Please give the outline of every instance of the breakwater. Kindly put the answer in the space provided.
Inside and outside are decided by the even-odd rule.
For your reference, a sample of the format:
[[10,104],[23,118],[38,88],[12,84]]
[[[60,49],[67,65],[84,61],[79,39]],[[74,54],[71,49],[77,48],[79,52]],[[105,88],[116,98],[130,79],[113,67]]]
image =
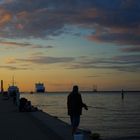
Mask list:
[[10,139],[19,140],[40,140],[38,139],[45,140],[73,140],[73,136],[71,134],[71,126],[66,123],[48,114],[41,111],[31,112],[19,112],[19,109],[13,103],[12,98],[9,98],[9,99],[1,95],[0,96],[0,123],[1,125],[0,129],[1,135],[1,139],[6,140],[12,140]]

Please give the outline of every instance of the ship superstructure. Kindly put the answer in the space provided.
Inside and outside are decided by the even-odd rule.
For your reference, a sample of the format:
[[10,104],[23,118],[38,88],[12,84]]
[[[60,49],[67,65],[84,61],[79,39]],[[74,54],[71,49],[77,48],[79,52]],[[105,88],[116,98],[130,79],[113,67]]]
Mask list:
[[35,91],[38,92],[45,92],[45,88],[44,84],[39,82],[40,83],[35,83]]
[[12,79],[12,85],[9,85],[8,90],[8,94],[11,96],[13,96],[14,93],[19,93],[19,89],[16,85],[15,87],[14,80],[14,76]]

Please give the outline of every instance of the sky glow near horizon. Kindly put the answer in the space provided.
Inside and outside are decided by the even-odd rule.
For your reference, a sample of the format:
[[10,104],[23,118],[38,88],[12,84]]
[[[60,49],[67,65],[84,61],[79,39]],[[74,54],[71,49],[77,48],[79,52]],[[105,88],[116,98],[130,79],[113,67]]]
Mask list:
[[34,84],[37,82],[42,82],[46,85],[46,90],[50,91],[71,90],[73,84],[78,84],[81,90],[92,90],[93,85],[97,85],[99,90],[121,90],[122,88],[128,90],[140,90],[140,10],[140,0],[68,0],[0,0],[0,79],[4,81],[4,85],[5,91],[10,83],[13,75],[15,80],[21,91],[30,91],[34,90]]

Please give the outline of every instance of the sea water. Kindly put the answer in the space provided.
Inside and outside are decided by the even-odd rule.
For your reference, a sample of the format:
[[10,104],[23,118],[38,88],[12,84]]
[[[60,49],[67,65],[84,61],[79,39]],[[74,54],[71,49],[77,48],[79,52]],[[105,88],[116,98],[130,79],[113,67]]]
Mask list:
[[[121,92],[99,92],[95,93],[81,93],[84,104],[85,102],[89,107],[88,106],[88,111],[83,109],[83,113],[82,111],[80,126],[79,127],[83,129],[92,131],[92,133],[99,133],[103,138],[120,137],[140,137],[140,93],[136,92],[126,92],[124,95],[124,99],[122,99],[121,94]],[[67,114],[67,99],[68,93],[49,93],[43,94],[44,93],[27,94],[23,93],[22,92],[21,97],[25,97],[32,102],[33,105],[41,109],[45,112],[57,117],[62,120],[70,124],[69,116]]]

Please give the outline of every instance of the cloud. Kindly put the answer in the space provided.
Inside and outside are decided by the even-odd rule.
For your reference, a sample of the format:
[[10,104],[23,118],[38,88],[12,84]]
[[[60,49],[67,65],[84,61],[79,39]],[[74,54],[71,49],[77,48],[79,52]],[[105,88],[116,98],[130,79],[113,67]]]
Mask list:
[[34,45],[30,48],[42,49],[47,49],[45,48],[50,49],[55,47],[50,45],[46,46]]
[[[65,68],[67,65],[66,64],[74,62],[77,59],[73,57],[51,57],[43,56],[39,56],[40,53],[34,54],[35,56],[36,57],[31,57],[23,59],[19,58],[11,58],[13,57],[9,58],[11,57],[5,59],[5,62],[7,65],[0,66],[0,68],[2,68],[10,70],[27,70],[34,69],[33,67],[29,67],[31,66],[30,63],[35,64],[43,65],[56,64],[64,64],[66,65]],[[18,62],[18,67],[17,65]]]
[[0,27],[4,27],[3,26],[8,24],[12,19],[12,14],[7,10],[1,7],[0,8]]
[[49,64],[62,63],[66,63],[71,62],[75,60],[75,58],[71,57],[54,57],[40,56],[36,56],[35,58],[21,59],[17,59],[17,61],[26,62],[28,62],[36,64]]
[[116,56],[112,58],[114,61],[121,62],[125,62],[127,64],[131,64],[129,63],[136,64],[140,64],[140,55],[124,55],[120,56]]
[[55,47],[50,45],[47,46],[35,45],[31,43],[23,42],[18,42],[8,41],[0,40],[0,45],[5,46],[6,46],[6,49],[13,48],[11,49],[16,48],[22,48],[25,47],[23,48],[29,47],[27,48],[41,49],[50,49]]
[[24,68],[13,66],[0,66],[0,68],[2,68],[10,70],[28,70],[28,68]]
[[90,75],[85,77],[90,78],[103,77],[101,75]]
[[16,63],[16,62],[15,58],[11,57],[9,57],[5,59],[5,63],[8,64],[12,64]]
[[134,52],[140,52],[140,46],[136,46],[136,47],[123,48],[120,50],[123,52],[131,52],[129,53]]
[[140,45],[140,36],[136,35],[132,33],[128,34],[130,33],[113,33],[105,32],[107,33],[97,35],[93,35],[89,36],[88,37],[89,40],[94,41],[101,42],[114,43],[122,45]]
[[[7,64],[11,64],[15,63],[16,66],[16,63],[20,64],[21,67],[11,66],[1,66],[1,68],[5,68],[19,70],[26,70],[30,69],[30,64],[39,64],[41,69],[41,66],[47,66],[53,64],[59,64],[57,65],[63,64],[63,68],[70,69],[77,69],[75,70],[82,69],[101,69],[99,70],[109,69],[118,71],[129,72],[139,72],[140,70],[140,57],[137,53],[137,55],[122,55],[116,56],[109,58],[89,58],[85,56],[77,57],[60,57],[44,56],[40,54],[35,54],[35,56],[30,57],[22,59],[20,58],[10,58],[6,60]],[[98,76],[97,74],[96,76]],[[23,64],[25,65],[22,65]]]
[[2,45],[10,47],[21,47],[30,46],[32,44],[28,43],[24,43],[26,42],[22,43],[16,42],[4,41],[0,40],[0,45]]
[[140,35],[140,0],[105,0],[107,1],[99,0],[64,0],[45,0],[47,1],[41,0],[12,0],[8,2],[1,4],[3,14],[0,22],[2,27],[0,30],[0,36],[12,38],[12,37],[21,38],[27,38],[31,37],[36,38],[36,37],[41,38],[46,38],[50,36],[54,36],[59,35],[64,32],[64,27],[67,25],[79,26],[83,28],[90,29],[94,33],[89,36],[90,40],[94,41],[103,42],[109,42],[122,44],[133,45],[139,45]]
[[123,55],[121,56],[117,56],[110,58],[104,58],[96,59],[98,58],[88,59],[81,59],[81,61],[77,62],[76,61],[68,68],[71,69],[110,69],[127,72],[138,72],[140,69],[140,56],[138,55]]

